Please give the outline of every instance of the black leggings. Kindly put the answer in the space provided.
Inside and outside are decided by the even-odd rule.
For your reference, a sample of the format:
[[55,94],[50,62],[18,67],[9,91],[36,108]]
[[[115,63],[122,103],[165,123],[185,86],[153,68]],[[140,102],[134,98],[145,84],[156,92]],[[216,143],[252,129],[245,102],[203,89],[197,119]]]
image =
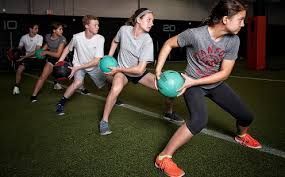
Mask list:
[[184,94],[184,98],[190,115],[190,118],[186,122],[186,124],[191,133],[194,135],[200,132],[204,128],[206,127],[208,121],[208,117],[207,108],[204,98],[206,96],[234,117],[237,121],[237,125],[244,127],[249,126],[253,120],[253,115],[249,111],[239,97],[227,84],[223,83],[218,86],[214,88],[210,89],[205,89],[198,86],[196,87],[192,87],[188,88]]

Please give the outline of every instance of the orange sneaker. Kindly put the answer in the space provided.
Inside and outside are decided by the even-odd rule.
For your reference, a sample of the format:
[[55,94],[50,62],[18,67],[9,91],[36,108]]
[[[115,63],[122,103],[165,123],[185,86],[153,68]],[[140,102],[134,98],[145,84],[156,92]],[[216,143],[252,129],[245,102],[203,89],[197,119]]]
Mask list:
[[155,167],[163,171],[167,176],[172,177],[181,177],[185,175],[185,172],[176,165],[176,163],[174,163],[171,157],[172,156],[157,156],[157,157],[155,161]]
[[246,134],[242,136],[237,136],[235,137],[235,141],[242,145],[247,147],[256,149],[261,148],[262,148],[261,144],[256,140],[248,134]]

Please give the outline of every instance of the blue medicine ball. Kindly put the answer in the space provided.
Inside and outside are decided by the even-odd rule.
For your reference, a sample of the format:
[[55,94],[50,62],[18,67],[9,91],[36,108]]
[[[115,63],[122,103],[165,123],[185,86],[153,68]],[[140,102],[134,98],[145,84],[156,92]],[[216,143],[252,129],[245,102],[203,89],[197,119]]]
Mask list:
[[118,66],[118,62],[117,61],[114,57],[109,56],[105,56],[102,58],[101,59],[99,63],[99,68],[100,68],[102,72],[106,73],[111,71],[110,67],[116,67]]
[[176,97],[179,93],[177,90],[181,88],[183,85],[185,81],[181,74],[177,72],[172,70],[169,70],[164,72],[160,75],[160,79],[157,82],[158,89],[160,93],[161,93],[165,96],[170,97]]

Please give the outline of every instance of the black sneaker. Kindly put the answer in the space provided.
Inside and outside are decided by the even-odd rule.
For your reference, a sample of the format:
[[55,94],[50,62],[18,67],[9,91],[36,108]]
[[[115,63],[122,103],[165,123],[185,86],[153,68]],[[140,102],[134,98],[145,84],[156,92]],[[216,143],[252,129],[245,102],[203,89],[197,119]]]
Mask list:
[[37,96],[32,96],[31,95],[30,100],[32,103],[39,101],[37,99]]
[[89,95],[91,93],[86,89],[80,89],[80,93],[83,95]]
[[56,106],[56,111],[57,115],[61,115],[60,116],[65,114],[64,111],[64,106],[62,104],[58,103]]
[[164,119],[169,121],[170,122],[174,123],[178,125],[180,125],[185,122],[183,118],[182,118],[175,112],[169,113],[165,112],[163,116]]

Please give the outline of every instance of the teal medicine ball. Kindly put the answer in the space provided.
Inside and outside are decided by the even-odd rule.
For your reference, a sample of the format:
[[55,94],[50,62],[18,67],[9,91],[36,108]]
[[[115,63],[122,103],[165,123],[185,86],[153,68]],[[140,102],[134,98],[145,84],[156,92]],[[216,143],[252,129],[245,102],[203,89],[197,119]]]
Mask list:
[[118,62],[117,61],[114,57],[109,56],[105,56],[102,58],[101,59],[99,63],[99,68],[100,68],[102,72],[106,73],[111,71],[110,67],[116,67],[118,66]]
[[160,75],[160,79],[157,82],[158,89],[160,93],[161,93],[165,96],[170,97],[176,97],[179,93],[177,90],[181,88],[183,85],[185,81],[181,74],[177,72],[172,70],[169,70],[164,72]]
[[37,49],[35,52],[35,57],[38,59],[44,59],[45,57],[46,56],[42,56],[41,53],[45,50],[41,49]]

